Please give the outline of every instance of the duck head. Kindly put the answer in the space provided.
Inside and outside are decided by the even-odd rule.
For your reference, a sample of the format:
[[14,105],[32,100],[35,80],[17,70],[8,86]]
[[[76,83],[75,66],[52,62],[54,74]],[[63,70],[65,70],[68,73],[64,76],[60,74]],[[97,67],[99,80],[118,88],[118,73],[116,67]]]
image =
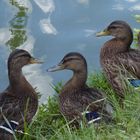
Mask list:
[[65,69],[74,71],[75,73],[79,73],[83,71],[84,70],[88,71],[87,70],[87,64],[85,58],[79,53],[75,52],[71,52],[71,53],[66,54],[62,60],[58,63],[59,64],[55,66],[50,68],[46,71],[51,72],[52,72]]
[[30,64],[34,64],[43,63],[37,59],[36,59],[30,55],[27,51],[21,49],[17,49],[13,51],[10,55],[8,59],[8,69],[14,68],[17,69],[15,70],[20,69],[24,66]]
[[104,36],[114,36],[116,38],[121,39],[125,39],[129,37],[129,38],[133,39],[133,35],[132,31],[130,27],[125,21],[117,20],[115,21],[114,21],[106,28],[102,31],[97,33],[96,34],[97,37]]

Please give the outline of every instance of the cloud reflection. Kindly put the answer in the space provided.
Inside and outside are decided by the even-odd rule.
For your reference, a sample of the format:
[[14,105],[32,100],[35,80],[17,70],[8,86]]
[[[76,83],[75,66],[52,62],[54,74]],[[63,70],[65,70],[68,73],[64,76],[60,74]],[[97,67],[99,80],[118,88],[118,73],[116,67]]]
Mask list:
[[113,10],[124,11],[122,10],[127,9],[132,12],[135,11],[139,11],[140,9],[140,2],[139,4],[138,0],[125,0],[121,1],[119,0],[115,0],[116,4],[115,3],[112,7]]
[[[27,66],[23,68],[23,72],[27,79],[31,84],[34,88],[37,88],[37,91],[42,95],[40,101],[40,103],[45,103],[47,101],[48,97],[53,95],[54,94],[54,90],[53,89],[50,85],[52,82],[53,81],[51,77],[47,75],[47,73],[42,71],[41,69],[41,65],[29,65],[31,66]],[[28,36],[28,40],[21,46],[18,48],[26,50],[32,54],[33,56],[33,48],[35,41],[35,40],[32,36]]]
[[112,9],[114,10],[123,11],[124,9],[124,5],[123,5],[119,3],[114,5],[113,5]]
[[51,23],[51,21],[49,17],[48,19],[44,19],[40,20],[40,27],[43,33],[51,34],[56,35],[57,33],[57,31]]
[[126,0],[124,1],[131,2],[137,2],[139,0]]
[[52,0],[34,0],[37,5],[41,8],[43,12],[48,13],[52,12],[51,13],[55,10],[55,8],[54,1]]
[[85,32],[85,36],[88,37],[93,35],[98,31],[90,29],[85,29],[84,32]]
[[55,11],[55,5],[53,0],[34,0],[35,2],[41,9],[44,13],[48,13],[48,15],[49,13],[48,18],[40,20],[39,24],[42,31],[44,33],[56,35],[57,33],[57,31],[53,25],[52,25],[50,17],[53,11]]
[[140,9],[140,3],[138,4],[137,4],[129,8],[130,11],[139,11]]
[[10,38],[11,36],[11,31],[10,33],[9,28],[0,28],[0,44],[4,45]]
[[77,0],[77,2],[81,4],[88,5],[89,4],[89,0]]

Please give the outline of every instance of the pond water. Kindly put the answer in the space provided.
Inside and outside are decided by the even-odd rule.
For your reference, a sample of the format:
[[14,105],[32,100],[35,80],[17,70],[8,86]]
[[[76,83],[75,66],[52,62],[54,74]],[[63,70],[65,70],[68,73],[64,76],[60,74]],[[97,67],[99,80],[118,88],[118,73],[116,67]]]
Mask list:
[[13,49],[17,48],[21,48],[26,50],[36,57],[41,59],[46,62],[42,65],[26,66],[23,71],[27,78],[34,87],[37,87],[38,91],[42,94],[41,102],[47,101],[47,97],[54,94],[54,90],[52,89],[51,85],[61,81],[65,81],[69,79],[72,74],[70,71],[64,71],[52,73],[47,73],[46,70],[47,68],[56,64],[60,61],[65,54],[71,51],[76,51],[81,53],[87,58],[89,72],[96,70],[97,71],[101,69],[99,62],[99,54],[102,44],[110,37],[96,38],[94,33],[101,30],[106,26],[112,21],[118,19],[127,21],[131,26],[133,28],[139,28],[140,26],[135,20],[134,15],[139,14],[140,8],[140,4],[139,0],[72,0],[0,0],[0,67],[0,91],[4,90],[8,86],[7,67],[7,59],[9,54]]

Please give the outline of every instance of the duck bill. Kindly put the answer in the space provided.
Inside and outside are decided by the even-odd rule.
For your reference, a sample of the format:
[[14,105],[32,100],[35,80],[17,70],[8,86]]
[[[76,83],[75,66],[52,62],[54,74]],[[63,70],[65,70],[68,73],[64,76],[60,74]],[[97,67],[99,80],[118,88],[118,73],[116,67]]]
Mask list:
[[29,64],[42,64],[44,62],[40,60],[35,58],[31,58]]
[[64,69],[63,65],[58,64],[58,65],[52,67],[48,69],[47,68],[47,72],[53,72],[57,71],[62,70]]
[[105,29],[106,30],[96,33],[96,37],[105,36],[111,35],[110,34],[110,32]]

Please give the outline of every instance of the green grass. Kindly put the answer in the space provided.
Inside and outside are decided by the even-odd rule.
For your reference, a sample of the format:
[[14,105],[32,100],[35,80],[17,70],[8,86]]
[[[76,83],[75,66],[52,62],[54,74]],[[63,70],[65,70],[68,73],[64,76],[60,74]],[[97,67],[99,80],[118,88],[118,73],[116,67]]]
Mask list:
[[[91,74],[89,77],[88,84],[89,86],[98,88],[106,93],[115,110],[114,115],[114,122],[113,122],[109,124],[102,123],[97,127],[96,128],[93,124],[89,126],[88,127],[83,124],[79,129],[72,129],[69,125],[69,124],[59,111],[58,104],[58,94],[48,100],[48,103],[39,107],[39,110],[35,118],[34,117],[34,122],[30,125],[27,131],[29,135],[25,135],[22,140],[34,140],[32,139],[41,140],[139,140],[140,138],[140,96],[139,92],[135,92],[135,95],[134,93],[131,89],[131,93],[127,94],[125,100],[123,109],[120,107],[115,96],[115,94],[111,88],[108,84],[103,74],[99,73],[100,74]],[[58,91],[60,90],[61,83],[60,86],[56,86],[55,90]]]

